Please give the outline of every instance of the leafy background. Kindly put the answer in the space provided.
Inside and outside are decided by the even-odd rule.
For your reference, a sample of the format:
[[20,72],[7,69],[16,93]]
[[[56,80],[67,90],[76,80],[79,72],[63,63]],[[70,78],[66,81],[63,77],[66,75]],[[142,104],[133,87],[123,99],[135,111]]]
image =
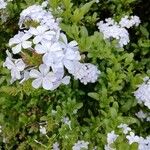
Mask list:
[[[149,36],[150,22],[150,9],[149,11],[150,2],[145,0],[100,0],[98,4],[94,1],[82,0],[50,0],[49,5],[52,9],[53,14],[58,18],[62,18],[61,27],[64,32],[68,35],[69,39],[74,39],[79,43],[80,51],[83,57],[83,62],[90,62],[98,66],[99,70],[102,72],[97,82],[94,84],[83,85],[78,81],[71,79],[70,85],[66,86],[62,86],[51,92],[40,89],[36,90],[31,87],[31,80],[20,86],[17,82],[12,85],[9,84],[10,76],[9,71],[3,67],[3,62],[5,58],[5,52],[8,48],[8,42],[11,37],[18,32],[18,25],[19,15],[22,10],[33,4],[41,4],[43,0],[15,0],[7,5],[7,9],[8,17],[6,22],[0,22],[0,45],[1,49],[0,58],[0,123],[2,127],[2,132],[0,136],[0,143],[1,149],[16,150],[24,150],[37,149],[35,150],[51,149],[54,142],[58,141],[62,150],[70,150],[76,141],[80,139],[90,142],[89,148],[91,150],[97,145],[98,150],[104,149],[106,142],[107,133],[114,130],[119,134],[121,134],[117,127],[121,123],[125,123],[130,125],[135,133],[144,137],[150,134],[150,130],[149,123],[143,122],[136,118],[135,113],[142,109],[146,112],[150,111],[143,106],[138,105],[133,93],[137,89],[137,85],[142,83],[143,77],[150,76],[150,41]],[[103,35],[99,33],[95,23],[106,18],[111,17],[117,21],[125,15],[131,15],[129,14],[138,15],[141,19],[141,24],[140,26],[130,30],[130,44],[122,48],[116,48],[116,41],[110,42],[103,39]],[[137,150],[137,144],[128,145],[128,142],[122,134],[114,145],[117,150]],[[39,131],[39,122],[47,123],[47,136],[41,135]],[[67,125],[62,123],[61,119],[67,116],[71,121],[71,131]],[[42,144],[38,144],[34,141],[39,140]],[[6,142],[2,141],[5,136]],[[59,6],[61,9],[57,9]]]

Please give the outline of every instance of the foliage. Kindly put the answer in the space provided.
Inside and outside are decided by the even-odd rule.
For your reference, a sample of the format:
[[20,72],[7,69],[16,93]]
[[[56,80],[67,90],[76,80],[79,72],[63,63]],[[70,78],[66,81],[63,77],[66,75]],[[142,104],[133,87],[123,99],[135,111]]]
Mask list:
[[[66,86],[64,85],[53,91],[46,91],[42,89],[32,89],[30,80],[21,85],[17,82],[13,84],[9,84],[10,76],[9,72],[6,68],[2,68],[5,56],[5,52],[8,47],[8,41],[18,30],[18,22],[20,12],[27,7],[36,3],[41,4],[43,0],[15,0],[9,3],[7,7],[8,17],[6,22],[0,22],[0,47],[1,45],[0,64],[0,123],[2,130],[0,140],[1,149],[13,149],[22,150],[35,149],[39,150],[48,149],[52,149],[53,143],[58,142],[62,150],[70,150],[76,141],[81,140],[89,141],[89,150],[93,150],[96,145],[98,150],[104,149],[107,139],[107,133],[114,130],[121,135],[117,126],[122,123],[130,125],[136,134],[146,137],[150,134],[149,123],[140,121],[135,115],[140,109],[149,112],[145,107],[138,104],[133,94],[139,84],[143,83],[142,79],[146,76],[150,76],[150,52],[149,23],[144,20],[139,27],[131,30],[130,44],[121,49],[116,46],[117,41],[113,40],[112,42],[103,39],[103,35],[99,33],[96,24],[98,20],[102,20],[109,17],[113,17],[117,20],[125,15],[129,15],[135,13],[134,6],[138,5],[138,1],[134,0],[102,0],[98,3],[95,3],[95,0],[90,1],[62,0],[49,0],[49,6],[56,17],[62,18],[61,27],[64,32],[68,35],[70,39],[74,39],[79,43],[80,51],[83,57],[83,62],[91,62],[97,66],[101,70],[101,74],[98,80],[95,84],[82,85],[79,81],[72,79],[70,84]],[[123,135],[114,143],[117,150],[133,150],[137,149],[137,145],[130,145],[124,142],[125,138]],[[42,135],[39,130],[40,123],[44,123],[47,131],[47,135]],[[71,122],[71,128],[62,122],[63,117],[68,117]],[[63,10],[59,12],[57,9],[59,7]],[[41,144],[36,143],[37,139]]]

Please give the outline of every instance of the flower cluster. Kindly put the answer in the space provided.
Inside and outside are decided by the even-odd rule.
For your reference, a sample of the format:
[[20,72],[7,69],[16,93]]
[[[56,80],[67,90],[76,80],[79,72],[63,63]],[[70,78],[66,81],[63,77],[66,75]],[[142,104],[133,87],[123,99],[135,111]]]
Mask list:
[[67,72],[74,76],[75,79],[79,79],[82,83],[86,84],[90,82],[93,83],[97,80],[100,73],[96,66],[88,63],[80,63],[81,57],[79,52],[78,43],[75,41],[68,42],[66,35],[60,29],[58,20],[53,17],[51,11],[46,11],[44,8],[46,4],[44,4],[44,7],[39,5],[33,5],[22,11],[20,15],[19,25],[22,30],[17,33],[14,37],[9,40],[9,45],[12,49],[13,55],[19,54],[20,58],[18,59],[13,59],[11,53],[7,52],[8,57],[7,57],[5,63],[4,61],[4,66],[11,70],[11,77],[12,75],[11,83],[17,80],[21,80],[20,83],[33,77],[32,87],[37,88],[42,87],[47,90],[53,90],[57,88],[61,84],[69,84],[70,76],[65,76],[66,71]]
[[122,18],[121,19],[119,23],[119,25],[123,28],[128,28],[128,29],[134,26],[138,26],[141,22],[138,16],[134,16],[128,17],[130,16],[126,16]]
[[130,18],[127,16],[124,17],[124,19],[123,17],[119,23],[115,22],[116,21],[111,18],[105,19],[105,23],[104,21],[101,21],[98,23],[97,24],[99,31],[103,33],[104,37],[104,39],[111,39],[111,38],[115,39],[119,41],[119,46],[122,47],[123,47],[123,46],[128,44],[130,40],[129,39],[129,34],[126,28],[130,28],[134,26],[138,26],[140,24],[140,20],[139,17],[135,16],[131,16]]
[[144,78],[144,83],[138,86],[140,87],[134,92],[134,96],[136,97],[138,103],[140,104],[144,103],[144,105],[148,107],[150,110],[150,81],[149,77],[145,77],[147,78]]
[[[138,150],[149,150],[150,148],[150,136],[148,136],[145,138],[144,138],[141,136],[135,135],[135,134],[127,124],[122,124],[122,123],[117,127],[121,129],[122,129],[124,134],[130,145],[133,143],[138,143]],[[109,144],[105,145],[105,150],[114,150],[111,146],[111,144],[115,142],[118,137],[119,139],[119,135],[117,135],[113,132],[115,131],[113,131],[107,134],[107,143]]]
[[135,142],[138,143],[138,150],[149,150],[150,148],[150,136],[149,136],[145,138],[135,135],[133,132],[129,132],[131,133],[125,137],[128,139],[130,145],[131,144]]
[[88,146],[89,142],[86,142],[82,140],[81,141],[77,141],[77,144],[76,142],[72,148],[72,150],[80,150],[84,148],[84,149],[88,149]]

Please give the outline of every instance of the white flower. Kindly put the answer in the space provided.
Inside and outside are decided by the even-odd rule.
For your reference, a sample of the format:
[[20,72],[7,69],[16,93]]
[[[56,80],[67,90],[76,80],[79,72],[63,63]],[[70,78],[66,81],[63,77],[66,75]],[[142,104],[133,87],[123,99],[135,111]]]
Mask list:
[[7,5],[7,4],[4,0],[0,0],[0,9],[5,9]]
[[57,52],[61,52],[62,55],[63,53],[63,52],[61,48],[59,43],[57,42],[53,43],[49,42],[44,41],[46,42],[43,41],[41,44],[37,44],[35,47],[35,49],[36,53],[40,54],[44,54],[47,53],[52,52],[57,54]]
[[22,59],[12,59],[8,56],[5,61],[3,65],[3,66],[9,68],[7,69],[11,70],[11,76],[12,80],[11,78],[11,83],[17,80],[21,79],[21,73],[20,72],[24,70],[25,66],[25,64]]
[[45,127],[40,125],[40,133],[44,135],[46,135],[47,132]]
[[72,41],[68,43],[68,41],[66,35],[63,33],[61,33],[60,36],[60,41],[61,47],[62,47],[64,51],[64,55],[63,62],[64,66],[70,71],[74,69],[74,63],[78,62],[81,58],[80,54],[78,50],[78,43],[76,41]]
[[[124,28],[122,28],[115,22],[111,19],[107,19],[106,18],[106,23],[105,23],[102,21],[101,21],[97,24],[98,26],[98,30],[99,28],[100,32],[102,32],[104,36],[104,39],[107,39],[114,38],[120,41],[119,42],[120,47],[124,47],[123,46],[128,44],[129,42],[129,35],[128,31]],[[111,21],[109,22],[107,22],[107,21]]]
[[113,132],[115,131],[113,131],[107,134],[107,145],[105,145],[104,149],[107,150],[116,150],[111,147],[112,142],[113,143],[114,143],[119,135],[117,135]]
[[77,141],[77,144],[76,142],[72,148],[72,150],[81,150],[82,148],[87,149],[88,149],[89,142],[86,142],[82,140],[81,141]]
[[80,58],[80,53],[77,51],[69,50],[69,49],[65,52],[63,60],[64,67],[65,66],[69,72],[72,72],[70,71],[74,70],[74,64],[78,62],[79,61],[81,57]]
[[139,112],[135,114],[135,115],[143,121],[147,116],[146,112],[145,114],[141,109]]
[[138,136],[137,136],[132,132],[131,131],[129,136],[128,134],[126,137],[129,141],[129,144],[131,144],[135,142],[138,143],[140,139]]
[[19,27],[20,25],[20,29],[24,23],[28,20],[36,21],[37,22],[41,25],[45,25],[46,26],[50,29],[57,31],[61,30],[60,29],[58,25],[58,23],[54,18],[51,12],[49,11],[44,10],[44,8],[42,6],[38,5],[33,5],[22,11],[21,15],[20,13]]
[[52,31],[50,31],[48,27],[43,25],[44,26],[39,26],[36,28],[30,27],[29,32],[30,33],[35,36],[33,40],[34,45],[35,44],[39,44],[37,43],[42,42],[44,41],[45,42],[46,41],[47,42],[52,40],[56,34],[56,32]]
[[126,16],[122,18],[121,19],[119,23],[121,27],[123,27],[130,28],[134,26],[138,26],[140,23],[141,22],[138,16],[131,16],[129,19],[129,16]]
[[30,6],[26,9],[21,12],[20,17],[19,23],[18,23],[21,28],[22,26],[26,20],[32,19],[30,20],[40,21],[42,18],[44,14],[43,9],[41,6],[37,5],[34,5]]
[[[49,47],[47,47],[48,49],[47,50],[50,50],[48,52],[44,54],[42,59],[44,64],[46,64],[48,66],[52,67],[52,70],[55,72],[59,71],[58,70],[63,68],[63,64],[62,60],[64,56],[62,49],[60,48],[58,43],[55,43],[53,44]],[[39,47],[37,48],[36,46],[36,51],[37,51]],[[45,50],[46,51],[46,48],[44,49],[43,48],[43,52]]]
[[13,46],[12,49],[13,53],[16,54],[20,52],[22,48],[26,49],[31,47],[32,43],[31,41],[27,41],[32,35],[27,32],[28,33],[20,32],[19,33],[9,40],[9,46]]
[[[68,76],[62,77],[64,76],[60,77],[59,72],[56,72],[55,75],[57,77],[57,81],[53,83],[54,87],[53,85],[53,90],[57,88],[62,84],[67,85],[70,83],[70,76]],[[58,68],[58,70],[59,70],[59,69]]]
[[63,76],[65,75],[64,72],[64,68],[57,68],[57,71],[55,71],[55,76],[57,79],[53,84],[53,90],[57,88],[62,84],[68,85],[70,82],[70,76]]
[[66,49],[75,50],[73,51],[78,50],[78,43],[76,41],[72,41],[68,43],[68,41],[66,35],[63,33],[60,34],[60,39],[61,45],[66,51]]
[[145,139],[142,137],[140,137],[139,143],[138,150],[150,150],[150,137],[146,137]]
[[147,122],[150,122],[150,117],[149,115],[146,119]]
[[[52,67],[53,71],[56,72],[59,70],[57,69],[63,68],[63,62],[62,62],[64,55],[62,50],[59,44],[60,43],[52,43],[54,44],[49,45],[51,44],[39,45],[35,47],[37,53],[42,53],[42,52],[46,54],[44,54],[42,59],[44,64],[46,64],[48,66]],[[41,49],[42,47],[42,51],[40,51]]]
[[34,69],[30,71],[30,77],[33,78],[37,78],[32,82],[32,86],[37,89],[38,88],[42,86],[44,89],[49,90],[53,89],[53,82],[57,81],[56,80],[56,78],[54,74],[54,73],[49,71],[50,69],[49,67],[44,64],[41,64],[39,67],[39,71]]
[[53,150],[60,150],[59,145],[58,141],[57,143],[56,141],[53,145]]
[[146,81],[145,80],[143,84],[139,85],[139,88],[134,92],[134,96],[136,97],[138,103],[140,104],[144,103],[144,105],[148,107],[150,110],[150,79]]
[[130,40],[129,39],[129,34],[126,28],[129,28],[135,25],[136,26],[138,26],[140,22],[140,21],[139,17],[135,16],[131,16],[129,20],[129,18],[130,17],[126,16],[124,18],[123,17],[119,23],[116,22],[112,19],[111,18],[105,19],[105,22],[101,21],[97,24],[99,31],[103,33],[104,37],[104,39],[109,39],[109,41],[112,37],[113,38],[117,40],[118,40],[119,44],[120,47],[124,47],[123,46],[128,44]]
[[83,64],[78,62],[73,64],[74,65],[73,69],[68,72],[70,73],[76,78],[74,79],[79,79],[82,83],[86,85],[88,83],[93,83],[97,81],[98,77],[100,74],[100,72],[97,68],[97,67],[89,63],[85,63]]
[[71,122],[68,117],[64,117],[61,121],[65,124],[69,126],[70,130],[72,130],[71,127]]
[[107,142],[109,145],[112,144],[115,140],[116,142],[116,140],[118,136],[118,135],[115,134],[113,130],[112,132],[111,132],[107,134]]
[[131,131],[131,130],[130,126],[129,128],[127,124],[123,124],[121,123],[118,127],[118,128],[122,128],[123,129],[123,133],[126,134],[130,131]]
[[[33,44],[35,44],[34,50],[32,47],[32,52],[35,53],[40,54],[42,58],[42,63],[39,67],[39,71],[28,66],[29,68],[25,70],[19,71],[19,78],[18,76],[12,80],[21,79],[20,83],[22,83],[30,78],[34,78],[32,85],[34,88],[38,88],[42,87],[47,90],[54,90],[62,84],[68,85],[70,81],[70,77],[65,74],[67,71],[75,77],[75,79],[79,79],[82,83],[86,84],[90,82],[93,83],[97,81],[100,72],[95,65],[89,64],[82,64],[79,62],[81,58],[78,47],[78,43],[75,41],[68,42],[66,35],[62,33],[60,35],[59,19],[55,19],[50,11],[47,11],[43,8],[47,5],[47,1],[42,4],[42,6],[36,5],[31,6],[21,12],[19,21],[20,29],[24,24],[27,29],[29,27],[29,31],[20,32],[12,38],[10,39],[9,44],[12,48],[13,53],[15,54],[19,53],[23,49],[31,50],[32,42],[28,40],[33,38]],[[28,21],[35,22],[39,24],[36,28],[34,27],[30,27],[26,24]],[[12,59],[12,56],[8,57],[12,62],[17,61]],[[37,67],[36,65],[32,67]]]

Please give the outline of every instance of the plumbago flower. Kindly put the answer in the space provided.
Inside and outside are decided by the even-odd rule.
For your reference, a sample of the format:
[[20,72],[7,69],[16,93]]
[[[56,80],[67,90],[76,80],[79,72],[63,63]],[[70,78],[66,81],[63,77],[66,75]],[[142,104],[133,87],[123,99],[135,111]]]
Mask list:
[[[15,75],[13,71],[12,71],[14,67],[8,67],[8,57],[4,65],[11,70],[11,74],[14,81],[17,80],[21,80],[20,82],[21,84],[25,81],[29,79],[33,79],[32,86],[37,89],[41,87],[47,90],[53,90],[57,88],[62,84],[68,85],[70,81],[70,76],[67,75],[68,73],[73,76],[76,80],[79,79],[83,84],[92,83],[96,82],[100,74],[100,72],[97,67],[89,63],[81,63],[80,60],[81,58],[79,50],[78,44],[75,40],[69,42],[66,35],[62,32],[59,26],[57,19],[55,19],[50,11],[46,11],[43,6],[37,5],[33,5],[22,11],[19,22],[20,28],[24,26],[26,27],[26,30],[19,31],[18,34],[9,40],[9,45],[12,49],[12,54],[19,54],[26,63],[22,68],[19,68],[18,63],[23,64],[24,62],[20,59],[14,62],[13,62],[18,71]],[[40,58],[40,63],[35,61],[34,63],[34,57],[36,57]],[[32,61],[28,60],[28,55],[34,56]],[[37,26],[32,27],[32,22],[34,25],[35,21]],[[31,27],[28,23],[29,20],[31,23]],[[34,68],[40,68],[39,69]]]
[[149,77],[147,77],[143,79],[144,81],[144,83],[140,84],[142,85],[139,85],[138,89],[134,92],[134,96],[136,97],[138,103],[140,104],[144,103],[144,105],[148,107],[150,110],[150,81]]
[[31,41],[27,41],[32,35],[28,32],[24,33],[26,32],[19,32],[19,33],[9,40],[9,46],[12,46],[12,50],[13,54],[17,54],[17,53],[21,52],[22,48],[26,49],[31,47],[32,43]]
[[138,112],[134,114],[142,121],[146,121],[150,122],[150,113],[146,113],[141,110]]
[[[136,135],[131,129],[132,128],[127,127],[129,126],[125,124],[121,124],[117,127],[120,128],[122,128],[126,139],[127,139],[129,145],[133,144],[134,143],[138,144],[138,148],[136,149],[141,150],[149,150],[150,148],[150,136],[145,137],[145,138],[141,136]],[[107,143],[109,144],[105,145],[105,150],[113,150],[117,149],[114,147],[114,148],[110,145],[112,144],[116,141],[117,137],[118,139],[120,135],[116,135],[113,130],[112,132],[108,133],[107,136]],[[122,137],[122,134],[121,135]]]
[[126,134],[130,131],[131,131],[131,130],[130,126],[129,128],[127,124],[122,124],[122,123],[117,127],[123,129],[123,133]]
[[33,78],[37,78],[32,82],[32,86],[35,88],[39,88],[41,85],[44,89],[48,90],[51,90],[53,87],[53,82],[55,82],[57,78],[55,76],[53,72],[50,72],[50,68],[44,64],[41,64],[39,67],[39,71],[34,69],[30,71],[30,77]]
[[5,9],[7,5],[7,4],[4,0],[0,0],[0,9]]
[[56,33],[57,32],[52,31],[51,32],[47,26],[39,26],[36,28],[31,27],[29,31],[29,33],[30,33],[35,36],[33,40],[34,45],[35,44],[38,44],[40,42],[48,41],[46,42],[50,41],[55,37]]
[[20,79],[21,79],[21,73],[24,69],[25,68],[25,64],[22,59],[13,59],[10,53],[7,51],[7,54],[8,56],[5,61],[3,65],[3,66],[8,68],[11,72],[11,76],[12,80],[11,78],[11,83],[12,83],[17,80]]
[[57,143],[56,141],[53,145],[53,150],[60,150],[59,145],[58,141]]
[[128,29],[134,26],[138,26],[140,23],[141,22],[138,16],[134,16],[128,17],[130,16],[126,16],[122,18],[119,23],[117,22],[111,18],[109,18],[105,19],[105,23],[104,21],[99,21],[101,22],[97,23],[98,28],[101,33],[103,33],[104,39],[109,39],[109,41],[112,37],[113,38],[117,40],[118,40],[119,46],[122,47],[128,44],[130,40],[129,38],[129,34],[127,29]]
[[107,145],[105,145],[104,149],[107,150],[114,150],[111,146],[111,144],[115,142],[119,135],[115,134],[114,130],[113,132],[112,130],[111,132],[107,134]]
[[77,141],[77,144],[76,142],[72,148],[72,150],[79,150],[84,149],[88,149],[89,142],[86,142],[82,140],[78,140],[80,141]]

